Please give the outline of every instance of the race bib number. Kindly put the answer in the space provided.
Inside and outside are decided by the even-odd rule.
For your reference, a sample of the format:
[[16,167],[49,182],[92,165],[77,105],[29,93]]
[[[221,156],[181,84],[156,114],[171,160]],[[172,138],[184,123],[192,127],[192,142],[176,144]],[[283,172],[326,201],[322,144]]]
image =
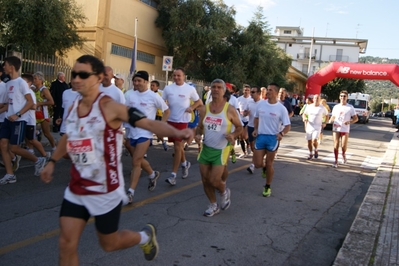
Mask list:
[[84,165],[88,165],[94,163],[95,161],[95,155],[93,143],[93,139],[91,138],[86,138],[84,139],[68,140],[67,145],[67,151],[70,156],[71,159],[74,164]]
[[222,119],[220,118],[210,117],[206,117],[204,121],[204,125],[207,130],[214,131],[221,131],[222,121]]

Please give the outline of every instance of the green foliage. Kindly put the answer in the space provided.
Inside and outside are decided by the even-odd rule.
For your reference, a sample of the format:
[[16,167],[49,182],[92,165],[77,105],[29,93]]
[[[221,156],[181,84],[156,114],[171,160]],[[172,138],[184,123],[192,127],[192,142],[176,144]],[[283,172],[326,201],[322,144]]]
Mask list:
[[364,80],[357,79],[341,78],[335,78],[335,79],[326,84],[322,86],[322,88],[321,92],[326,95],[329,101],[333,101],[337,99],[339,99],[339,95],[340,91],[345,90],[349,92],[347,93],[361,92],[365,92],[365,84]]
[[216,78],[221,78],[231,83],[238,84],[248,83],[252,85],[265,86],[272,81],[277,82],[282,86],[289,85],[284,77],[292,61],[270,38],[269,27],[262,14],[263,10],[259,7],[248,27],[237,26],[234,19],[235,12],[234,8],[226,6],[223,1],[199,0],[164,0],[158,6],[159,15],[155,23],[157,27],[162,28],[162,34],[170,55],[174,55],[174,65],[185,67],[187,75],[210,81]]
[[20,51],[27,50],[39,53],[48,54],[57,53],[62,56],[66,51],[74,46],[81,46],[84,40],[78,35],[77,30],[78,25],[84,23],[86,18],[81,9],[74,0],[0,0],[0,36],[0,42],[2,46],[13,45],[9,48]]

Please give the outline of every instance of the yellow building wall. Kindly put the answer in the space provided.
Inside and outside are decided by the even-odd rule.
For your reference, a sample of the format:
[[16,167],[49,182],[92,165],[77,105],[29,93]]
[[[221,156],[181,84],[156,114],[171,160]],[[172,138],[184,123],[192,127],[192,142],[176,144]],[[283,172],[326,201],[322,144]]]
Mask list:
[[69,60],[73,62],[80,56],[84,54],[92,54],[103,60],[104,64],[110,66],[120,73],[127,73],[130,68],[131,59],[121,56],[111,54],[111,48],[112,44],[118,45],[132,49],[134,41],[135,20],[136,16],[138,20],[137,29],[137,33],[138,41],[137,50],[143,52],[150,54],[155,56],[155,64],[151,64],[137,60],[136,67],[137,70],[145,70],[154,75],[159,75],[163,73],[162,68],[162,57],[168,54],[163,40],[160,29],[155,27],[155,23],[158,13],[156,9],[143,3],[138,0],[77,0],[78,5],[80,5],[87,18],[88,18],[84,26],[78,30],[80,35],[87,39],[82,48],[73,48],[67,55]]

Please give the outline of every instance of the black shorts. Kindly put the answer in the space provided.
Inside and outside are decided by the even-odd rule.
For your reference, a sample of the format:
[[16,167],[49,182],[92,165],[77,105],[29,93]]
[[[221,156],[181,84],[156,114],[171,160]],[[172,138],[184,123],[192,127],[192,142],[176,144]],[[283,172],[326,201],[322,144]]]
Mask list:
[[251,142],[255,141],[255,139],[252,134],[254,131],[254,127],[247,126],[248,136],[248,141]]
[[[122,202],[112,210],[105,214],[97,216],[95,216],[95,225],[98,232],[102,234],[110,234],[118,231],[119,222],[122,205]],[[75,204],[65,199],[64,199],[62,203],[60,213],[60,217],[71,217],[83,219],[87,222],[90,217],[88,210],[84,206]]]
[[241,121],[243,125],[243,127],[246,127],[248,125],[248,121],[246,122]]
[[35,134],[35,130],[36,126],[30,125],[26,125],[25,130],[25,138],[29,140],[34,140]]

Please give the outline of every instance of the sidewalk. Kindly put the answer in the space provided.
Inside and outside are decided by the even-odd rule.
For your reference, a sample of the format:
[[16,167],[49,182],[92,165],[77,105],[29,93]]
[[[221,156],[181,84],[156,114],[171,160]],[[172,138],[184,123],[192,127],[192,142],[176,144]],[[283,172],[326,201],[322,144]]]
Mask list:
[[399,150],[399,141],[398,134],[394,134],[385,154],[381,165],[378,170],[353,223],[335,260],[334,265],[338,266],[357,265],[399,265],[399,234],[399,164],[398,160]]

